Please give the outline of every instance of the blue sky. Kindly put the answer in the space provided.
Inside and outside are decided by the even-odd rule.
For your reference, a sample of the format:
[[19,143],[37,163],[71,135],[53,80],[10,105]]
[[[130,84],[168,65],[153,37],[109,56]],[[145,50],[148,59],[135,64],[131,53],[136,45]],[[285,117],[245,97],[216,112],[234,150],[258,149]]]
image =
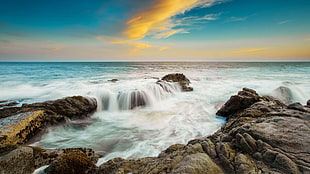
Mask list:
[[310,0],[304,0],[160,0],[78,0],[58,1],[36,0],[3,0],[0,7],[0,61],[89,61],[146,60],[288,60],[310,60]]

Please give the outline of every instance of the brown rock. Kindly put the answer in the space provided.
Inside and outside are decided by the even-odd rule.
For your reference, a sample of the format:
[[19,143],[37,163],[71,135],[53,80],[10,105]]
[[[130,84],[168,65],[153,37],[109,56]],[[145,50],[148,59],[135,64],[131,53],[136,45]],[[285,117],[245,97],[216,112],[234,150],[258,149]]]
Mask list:
[[16,149],[12,149],[7,152],[6,154],[1,156],[0,159],[0,174],[26,174],[31,173],[35,170],[34,165],[34,161],[33,152],[32,148],[26,147],[17,147]]
[[221,168],[219,168],[207,154],[203,153],[197,153],[195,154],[189,155],[187,156],[179,163],[174,167],[171,173],[174,174],[178,174],[182,173],[191,174],[212,173],[222,174],[224,173]]
[[50,166],[45,169],[45,172],[49,174],[60,174],[58,173],[67,174],[92,174],[96,172],[96,168],[97,168],[93,162],[89,159],[87,157],[84,153],[78,152],[69,152],[71,153],[67,153],[54,161],[50,164]]
[[169,74],[163,77],[161,80],[169,82],[175,82],[179,83],[179,84],[181,87],[182,91],[186,92],[193,91],[193,88],[191,87],[189,87],[190,81],[184,74],[180,74],[176,73],[177,74]]
[[56,124],[65,120],[65,117],[76,118],[80,118],[89,115],[95,111],[97,107],[96,100],[92,98],[87,98],[79,96],[75,96],[73,97],[69,97],[62,99],[40,103],[29,104],[25,104],[21,107],[17,107],[0,109],[1,118],[0,123],[0,143],[5,144],[23,144],[27,142],[42,130],[48,125],[52,124]]
[[28,104],[24,104],[23,107],[37,109],[50,110],[60,115],[66,116],[70,118],[77,117],[83,117],[93,113],[96,109],[97,107],[97,103],[95,99],[93,98],[84,97],[80,96],[74,96],[72,97],[68,97],[61,99],[60,99],[53,101],[48,101],[41,103]]
[[249,107],[260,100],[260,96],[256,93],[256,91],[246,88],[243,88],[243,90],[238,92],[238,95],[236,95],[232,96],[216,114],[217,115],[226,117],[229,119],[232,115],[245,109]]

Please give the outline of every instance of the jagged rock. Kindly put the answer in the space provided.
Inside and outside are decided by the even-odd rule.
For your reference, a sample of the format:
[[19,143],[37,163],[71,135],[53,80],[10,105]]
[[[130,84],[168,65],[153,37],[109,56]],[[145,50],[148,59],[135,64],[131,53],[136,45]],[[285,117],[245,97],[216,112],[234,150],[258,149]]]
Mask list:
[[179,83],[179,84],[181,87],[182,91],[187,92],[189,91],[193,91],[193,88],[191,87],[189,87],[190,81],[184,74],[180,74],[176,73],[177,74],[169,74],[163,77],[161,80],[169,82],[175,82]]
[[[56,172],[75,172],[73,163],[81,167],[81,171],[89,172],[87,171],[95,172],[99,174],[112,174],[135,173],[145,174],[166,173],[236,173],[240,174],[253,173],[310,173],[310,150],[309,146],[310,142],[310,113],[307,109],[303,110],[291,106],[287,106],[279,100],[267,96],[261,97],[253,90],[245,88],[235,96],[232,96],[220,110],[217,114],[224,114],[228,119],[226,124],[219,130],[212,135],[203,139],[197,139],[189,141],[188,145],[176,144],[171,146],[159,154],[158,157],[153,157],[137,159],[128,159],[116,158],[100,165],[96,172],[90,157],[84,158],[89,152],[74,152],[70,151],[68,155],[62,155],[34,148],[32,156],[29,153],[29,159],[35,158],[34,163],[36,167],[53,163],[47,171],[57,166],[65,166]],[[0,157],[0,164],[6,164],[1,162],[3,156],[7,159],[15,159],[7,157],[13,152],[20,149],[13,145],[0,149],[0,154],[4,154]],[[13,160],[9,160],[13,164],[17,162]],[[31,165],[26,161],[23,165]]]
[[216,114],[217,115],[223,116],[228,118],[228,119],[234,114],[235,114],[240,111],[247,108],[253,104],[257,102],[261,99],[259,95],[253,90],[247,88],[243,88],[243,90],[238,92],[238,95],[236,95],[232,96]]
[[17,107],[0,109],[0,114],[2,118],[0,120],[0,144],[24,144],[36,135],[48,125],[52,124],[56,124],[65,120],[65,117],[76,118],[81,118],[91,114],[95,111],[97,107],[96,100],[92,98],[88,98],[79,96],[75,96],[73,97],[69,97],[62,99],[40,103],[29,104],[25,104],[21,107]]
[[[85,164],[92,166],[97,162],[99,156],[91,149],[85,148],[79,148],[57,149],[43,149],[36,147],[28,146],[6,145],[0,145],[0,174],[23,174],[32,173],[35,169],[45,165],[53,164],[54,165],[48,169],[54,169],[50,171],[57,171],[61,167],[57,164],[64,164],[63,167],[71,161],[75,164],[79,164],[80,161],[84,161],[85,163],[82,162],[81,166],[86,166]],[[94,171],[92,167],[90,171]],[[64,173],[63,171],[58,173]]]
[[66,154],[65,154],[51,163],[44,171],[48,174],[60,174],[58,173],[67,174],[92,174],[96,172],[96,168],[97,168],[93,162],[89,159],[87,157],[84,153],[78,152],[71,152]]
[[114,82],[114,83],[120,80],[117,79],[112,79],[107,81]]
[[78,96],[74,96],[72,97],[68,97],[61,99],[60,99],[53,101],[48,101],[41,103],[28,104],[24,104],[23,107],[28,108],[50,110],[60,115],[62,115],[66,116],[70,118],[75,117],[79,117],[86,116],[92,113],[96,110],[97,106],[97,104],[96,99],[87,97]]
[[296,102],[297,103],[293,103],[288,105],[288,109],[292,109],[301,111],[306,112],[306,110],[300,103]]
[[310,151],[309,147],[310,141],[310,118],[310,114],[306,109],[305,111],[292,109],[280,101],[272,97],[267,96],[261,97],[253,90],[244,88],[238,95],[232,97],[218,113],[222,113],[229,117],[228,121],[222,128],[212,135],[204,139],[196,139],[192,140],[186,145],[176,144],[171,146],[162,152],[157,157],[128,160],[119,158],[113,159],[101,165],[98,171],[100,173],[183,173],[235,173],[239,174],[254,173],[310,173]]

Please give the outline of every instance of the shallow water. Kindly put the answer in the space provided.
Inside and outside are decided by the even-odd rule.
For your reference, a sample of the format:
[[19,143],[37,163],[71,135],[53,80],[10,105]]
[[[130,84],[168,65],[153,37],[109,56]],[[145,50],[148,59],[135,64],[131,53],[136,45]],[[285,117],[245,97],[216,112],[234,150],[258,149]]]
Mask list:
[[[69,124],[50,128],[40,141],[36,142],[32,145],[48,148],[89,147],[105,156],[99,160],[99,164],[114,157],[135,158],[149,156],[155,156],[170,145],[177,143],[186,143],[192,139],[208,136],[220,128],[224,122],[222,118],[215,116],[216,112],[228,98],[244,87],[255,89],[261,95],[272,95],[283,99],[290,98],[291,102],[299,102],[303,104],[310,98],[310,63],[169,63],[115,63],[0,63],[0,100],[10,100],[25,103],[38,102],[76,95],[95,97],[98,102],[98,110],[89,120],[75,121],[69,121]],[[163,84],[170,90],[164,90],[156,83],[160,78],[169,73],[183,73],[190,79],[194,92],[181,92],[176,84],[168,83]],[[137,107],[131,110],[128,103],[132,93],[141,92],[146,100],[146,107]],[[274,91],[281,86],[291,92],[286,94]],[[119,79],[115,82],[108,81],[112,79]]]

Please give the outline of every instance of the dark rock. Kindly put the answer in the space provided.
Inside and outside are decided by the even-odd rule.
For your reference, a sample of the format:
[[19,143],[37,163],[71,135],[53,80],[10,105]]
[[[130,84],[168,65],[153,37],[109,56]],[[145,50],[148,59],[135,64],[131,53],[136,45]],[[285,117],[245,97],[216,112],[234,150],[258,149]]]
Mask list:
[[[10,103],[0,104],[0,107],[6,107],[15,106],[19,104],[18,102],[8,102]],[[1,102],[0,101],[0,103],[1,103]]]
[[169,74],[163,77],[161,80],[169,82],[175,82],[179,83],[179,84],[181,87],[182,91],[187,92],[189,91],[193,91],[193,88],[191,87],[189,87],[190,81],[184,74],[180,74],[176,73],[177,74]]
[[119,108],[123,110],[132,109],[136,108],[137,107],[142,107],[147,105],[148,99],[146,92],[138,90],[134,90],[134,91],[127,92],[123,92],[119,93],[118,97],[117,97],[119,105]]
[[116,82],[120,80],[116,79],[110,79],[112,80],[107,80],[111,82]]
[[310,106],[310,100],[308,100],[306,104],[308,105],[306,106]]
[[86,116],[96,111],[97,105],[96,99],[92,98],[85,97],[79,96],[75,96],[71,97],[67,97],[62,99],[60,99],[53,101],[48,101],[41,103],[28,104],[24,104],[23,107],[30,108],[48,110],[50,110],[60,115],[62,115],[66,116],[70,118],[77,117],[81,117]]
[[292,109],[301,111],[306,112],[306,110],[300,103],[296,102],[297,103],[293,103],[288,105],[288,109]]
[[96,168],[97,168],[93,162],[89,159],[87,157],[84,153],[78,152],[71,152],[62,156],[56,160],[51,163],[45,170],[46,173],[51,174],[60,174],[58,173],[67,174],[92,174],[96,172]]
[[245,109],[249,107],[253,104],[257,102],[261,99],[259,95],[253,90],[247,88],[243,88],[243,90],[238,92],[238,95],[235,95],[230,98],[221,108],[216,114],[217,115],[226,117],[229,119],[232,115]]

